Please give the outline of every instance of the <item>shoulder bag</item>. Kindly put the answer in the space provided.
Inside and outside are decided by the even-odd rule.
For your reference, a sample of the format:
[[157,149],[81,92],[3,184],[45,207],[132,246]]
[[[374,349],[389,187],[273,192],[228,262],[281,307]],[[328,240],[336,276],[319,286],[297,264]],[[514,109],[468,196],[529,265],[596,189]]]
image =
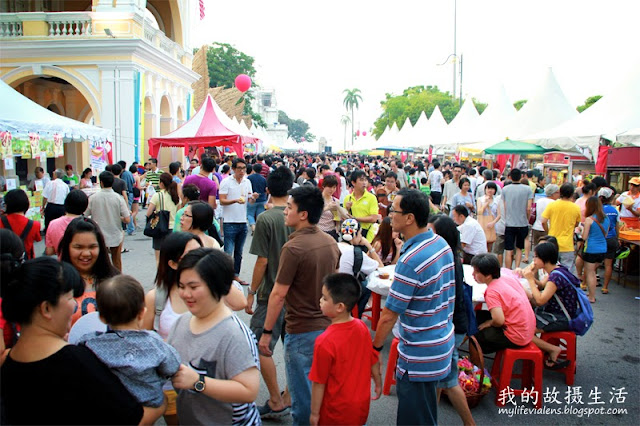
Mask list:
[[152,214],[148,216],[143,235],[154,238],[160,238],[166,235],[170,232],[169,224],[170,216],[170,212],[164,209],[164,192],[158,192],[160,203],[159,209],[156,208]]

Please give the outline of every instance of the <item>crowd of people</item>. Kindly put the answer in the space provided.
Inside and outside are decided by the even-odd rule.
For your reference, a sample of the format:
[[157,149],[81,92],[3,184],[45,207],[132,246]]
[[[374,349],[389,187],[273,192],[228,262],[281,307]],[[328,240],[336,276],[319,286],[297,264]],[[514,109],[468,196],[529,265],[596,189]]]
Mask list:
[[[115,424],[153,423],[163,415],[167,424],[259,424],[262,418],[278,418],[291,414],[294,424],[367,424],[373,379],[375,400],[381,393],[380,354],[391,333],[399,337],[397,373],[398,424],[437,424],[439,394],[445,391],[465,425],[475,423],[458,382],[457,350],[466,334],[475,335],[485,354],[534,343],[547,354],[547,368],[566,368],[558,347],[538,338],[540,332],[566,330],[578,311],[577,291],[582,286],[595,304],[598,265],[606,266],[601,294],[608,294],[621,223],[636,228],[640,214],[640,178],[631,178],[629,191],[620,194],[602,178],[560,185],[546,184],[538,170],[507,169],[505,174],[478,164],[417,160],[349,155],[257,155],[224,158],[206,155],[191,160],[186,170],[176,161],[163,173],[154,157],[144,164],[114,163],[95,178],[89,168],[77,177],[71,165],[55,171],[50,179],[40,167],[34,172],[43,196],[44,229],[24,215],[30,207],[26,193],[20,189],[6,192],[0,230],[2,258],[2,421],[8,423],[92,423],[92,419]],[[122,270],[125,236],[137,233],[136,214],[146,205],[146,229],[164,222],[150,242],[158,266],[153,288],[145,295],[142,284]],[[374,337],[359,318],[370,300],[366,277],[386,265],[395,265],[395,273]],[[485,311],[475,312],[465,293],[464,263],[471,265],[475,282],[487,284]],[[255,263],[249,283],[240,278],[244,245],[249,233]],[[279,340],[283,343],[287,386],[281,390],[273,355]],[[261,404],[257,400],[261,377],[270,397]],[[45,374],[57,389],[31,385]],[[33,247],[45,234],[45,253],[36,253]],[[247,325],[233,313],[243,310],[252,317]],[[29,409],[34,398],[44,404],[40,410]]]

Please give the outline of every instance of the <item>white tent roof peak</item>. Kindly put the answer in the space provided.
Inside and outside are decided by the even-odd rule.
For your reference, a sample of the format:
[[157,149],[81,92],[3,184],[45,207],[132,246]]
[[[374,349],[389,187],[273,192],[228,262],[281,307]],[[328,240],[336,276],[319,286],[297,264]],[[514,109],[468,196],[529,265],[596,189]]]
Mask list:
[[554,74],[552,68],[549,67],[540,87],[534,96],[530,98],[526,104],[518,111],[510,127],[511,128],[510,137],[513,139],[519,139],[531,134],[551,128],[576,117],[578,113],[574,107],[569,103],[560,87]]

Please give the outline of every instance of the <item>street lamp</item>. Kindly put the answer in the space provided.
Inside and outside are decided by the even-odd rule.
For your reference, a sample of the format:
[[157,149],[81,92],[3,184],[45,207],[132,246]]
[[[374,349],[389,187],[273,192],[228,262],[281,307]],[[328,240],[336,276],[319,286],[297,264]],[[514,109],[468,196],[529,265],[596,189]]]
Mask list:
[[459,102],[460,108],[462,105],[462,89],[463,55],[458,55],[453,53],[448,56],[444,62],[436,65],[441,66],[446,65],[449,61],[450,58],[452,58],[451,62],[453,63],[454,74],[453,75],[453,92],[452,97],[455,101],[456,95],[456,64],[459,59],[460,65],[459,75],[460,77],[460,85]]

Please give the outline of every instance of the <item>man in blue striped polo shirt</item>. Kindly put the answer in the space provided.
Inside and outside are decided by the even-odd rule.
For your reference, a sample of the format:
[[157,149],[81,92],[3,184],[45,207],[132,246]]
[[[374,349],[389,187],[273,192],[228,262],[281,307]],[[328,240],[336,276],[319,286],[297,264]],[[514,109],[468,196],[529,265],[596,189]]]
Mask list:
[[380,351],[396,320],[400,318],[399,354],[396,373],[398,402],[397,424],[403,424],[437,425],[437,382],[449,376],[451,365],[451,359],[455,340],[452,320],[455,301],[454,255],[445,240],[427,229],[429,207],[426,195],[415,189],[404,188],[399,191],[392,204],[391,214],[393,231],[402,233],[405,239],[395,271],[393,283],[379,322],[373,343],[374,349]]

